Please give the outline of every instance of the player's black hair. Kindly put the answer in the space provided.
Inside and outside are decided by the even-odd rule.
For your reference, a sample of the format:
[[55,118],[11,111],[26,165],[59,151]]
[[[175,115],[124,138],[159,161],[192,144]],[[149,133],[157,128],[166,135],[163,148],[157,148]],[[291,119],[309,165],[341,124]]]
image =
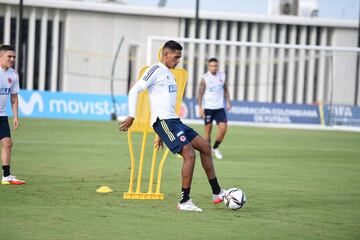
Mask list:
[[171,40],[169,41],[168,41],[165,43],[163,48],[165,49],[166,48],[173,50],[179,50],[181,51],[183,49],[181,45],[178,42]]
[[218,62],[217,58],[210,58],[208,61],[208,63],[214,62],[218,63]]
[[1,45],[0,47],[0,51],[15,51],[15,50],[12,46],[8,45]]

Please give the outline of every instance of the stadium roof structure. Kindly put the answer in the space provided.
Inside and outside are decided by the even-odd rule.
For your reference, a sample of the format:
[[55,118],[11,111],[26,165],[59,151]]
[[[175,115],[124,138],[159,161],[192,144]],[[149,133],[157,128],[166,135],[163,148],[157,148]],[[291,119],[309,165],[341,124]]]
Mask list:
[[[132,15],[153,16],[162,17],[185,18],[194,18],[195,14],[194,11],[154,7],[147,7],[131,6],[124,4],[119,4],[112,2],[105,2],[101,3],[95,2],[61,0],[24,0],[24,6],[35,7],[41,7],[59,9],[69,10],[88,11]],[[316,18],[292,16],[272,16],[253,14],[246,14],[234,12],[224,12],[200,11],[199,15],[200,19],[217,20],[252,22],[288,24],[312,26],[340,27],[345,28],[358,28],[358,22],[353,20],[344,20],[334,19]],[[19,4],[19,0],[0,0],[0,3],[15,5]]]

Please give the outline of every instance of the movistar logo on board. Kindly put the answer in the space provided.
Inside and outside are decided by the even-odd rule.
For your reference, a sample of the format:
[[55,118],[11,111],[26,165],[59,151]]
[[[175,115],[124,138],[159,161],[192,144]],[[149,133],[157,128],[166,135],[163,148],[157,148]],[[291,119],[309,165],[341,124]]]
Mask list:
[[107,119],[114,111],[114,107],[118,115],[127,115],[128,110],[126,98],[124,98],[123,102],[117,102],[114,106],[110,99],[110,97],[105,95],[101,96],[82,94],[53,93],[45,92],[27,91],[25,90],[19,94],[19,113],[25,116],[38,117],[66,118],[93,119]]
[[[89,115],[87,114],[94,115],[110,115],[113,111],[113,104],[108,101],[88,101],[70,100],[54,99],[49,101],[49,110],[51,113],[64,114],[72,114]],[[127,104],[120,105],[116,104],[115,106],[118,113],[121,111],[127,110]]]
[[41,95],[39,93],[35,92],[33,92],[28,101],[25,101],[23,97],[20,94],[19,97],[19,108],[20,112],[27,116],[32,114],[36,108],[37,111],[35,112],[43,112],[44,110],[44,102]]

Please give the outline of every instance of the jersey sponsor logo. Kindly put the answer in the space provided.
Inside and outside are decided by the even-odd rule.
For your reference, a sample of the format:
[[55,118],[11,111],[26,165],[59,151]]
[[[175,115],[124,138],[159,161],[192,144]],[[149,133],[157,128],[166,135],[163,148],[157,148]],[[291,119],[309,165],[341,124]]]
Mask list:
[[210,92],[214,92],[224,88],[223,85],[218,85],[216,86],[210,87],[209,90]]
[[12,80],[9,76],[8,81],[8,83],[11,84],[12,82]]
[[0,88],[0,95],[9,95],[11,90],[10,88]]
[[144,77],[143,80],[147,81],[156,70],[157,69],[160,67],[157,65],[155,65],[152,67],[151,68],[148,72]]
[[173,92],[177,92],[177,85],[169,85],[169,93]]
[[180,141],[185,142],[186,141],[186,137],[183,135],[181,136],[180,137]]
[[37,111],[39,112],[43,112],[44,110],[44,102],[41,95],[39,93],[35,92],[31,95],[29,101],[25,101],[21,95],[20,94],[18,98],[19,100],[19,110],[25,115],[31,115],[35,110],[37,105]]

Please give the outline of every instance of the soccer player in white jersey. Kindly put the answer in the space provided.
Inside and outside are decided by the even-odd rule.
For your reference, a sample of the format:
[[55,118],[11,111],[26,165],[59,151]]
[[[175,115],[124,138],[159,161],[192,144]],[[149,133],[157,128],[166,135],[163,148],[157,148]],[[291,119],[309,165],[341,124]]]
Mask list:
[[12,68],[14,64],[15,60],[15,51],[11,46],[7,45],[2,45],[0,48],[0,139],[2,146],[1,153],[3,174],[1,183],[5,185],[6,184],[13,184],[18,185],[23,184],[26,182],[18,179],[10,173],[11,152],[12,146],[12,141],[10,133],[10,129],[6,112],[6,105],[10,94],[11,106],[14,115],[13,120],[13,129],[15,130],[19,127],[18,112],[18,102],[19,82],[19,78],[17,72]]
[[155,131],[159,137],[155,144],[158,147],[163,147],[163,141],[173,153],[178,153],[183,157],[182,176],[182,191],[180,200],[177,206],[177,210],[194,211],[203,211],[199,208],[191,201],[190,192],[196,155],[194,150],[200,151],[201,162],[210,184],[212,191],[212,198],[214,205],[223,201],[224,191],[220,187],[217,180],[211,154],[211,149],[209,144],[191,128],[181,122],[175,111],[177,91],[177,86],[173,75],[170,70],[176,67],[180,60],[182,52],[182,46],[178,43],[174,41],[169,41],[165,43],[162,52],[162,58],[160,62],[149,67],[131,89],[129,93],[129,115],[124,121],[120,123],[120,131],[127,131],[131,126],[135,117],[137,94],[147,89],[150,98],[151,118],[151,123]]
[[204,138],[211,144],[211,139],[212,123],[214,119],[216,121],[218,130],[215,142],[212,148],[212,151],[217,159],[222,159],[223,157],[219,150],[219,146],[223,140],[227,130],[227,118],[225,110],[224,99],[225,97],[226,101],[226,108],[228,111],[231,109],[231,105],[229,93],[227,86],[225,74],[224,72],[219,71],[218,61],[215,57],[208,60],[208,72],[204,74],[201,80],[198,93],[199,115],[204,119],[205,129],[205,134]]

